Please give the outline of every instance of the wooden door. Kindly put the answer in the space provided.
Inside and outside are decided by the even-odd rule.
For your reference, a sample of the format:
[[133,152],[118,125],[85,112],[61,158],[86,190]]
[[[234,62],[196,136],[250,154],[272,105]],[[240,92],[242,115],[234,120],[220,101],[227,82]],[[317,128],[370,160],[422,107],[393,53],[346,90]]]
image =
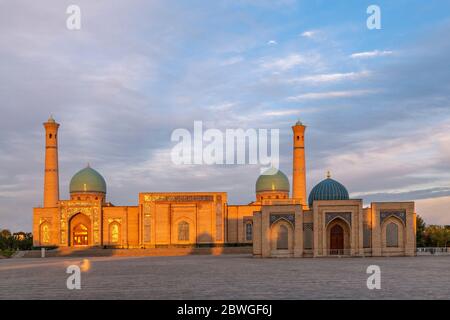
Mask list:
[[330,233],[330,254],[343,254],[344,246],[344,232],[343,228],[339,225],[336,225],[331,228]]

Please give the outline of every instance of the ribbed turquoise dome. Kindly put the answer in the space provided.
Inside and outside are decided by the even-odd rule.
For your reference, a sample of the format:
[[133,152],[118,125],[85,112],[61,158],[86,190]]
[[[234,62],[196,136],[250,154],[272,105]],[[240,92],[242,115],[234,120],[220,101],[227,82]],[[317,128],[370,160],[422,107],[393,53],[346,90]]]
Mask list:
[[328,177],[328,178],[324,180],[319,183],[311,190],[308,201],[310,207],[312,205],[314,200],[349,200],[349,194],[346,188],[339,182]]
[[95,170],[88,166],[81,170],[74,175],[71,180],[70,185],[70,193],[85,192],[99,192],[106,193],[106,183],[102,175]]
[[290,188],[289,180],[285,174],[281,171],[274,168],[270,168],[261,175],[258,178],[256,182],[256,193],[260,192],[269,191],[278,191],[289,192]]

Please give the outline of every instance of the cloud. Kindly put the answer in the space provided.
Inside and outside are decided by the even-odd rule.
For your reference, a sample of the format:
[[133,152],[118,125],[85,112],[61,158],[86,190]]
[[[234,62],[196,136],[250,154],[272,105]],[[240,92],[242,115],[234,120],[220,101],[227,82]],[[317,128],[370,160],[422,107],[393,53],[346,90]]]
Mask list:
[[320,59],[319,55],[313,54],[306,55],[300,54],[291,54],[282,58],[262,60],[261,64],[261,68],[266,69],[284,71],[289,70],[297,66],[302,65],[307,65],[316,64]]
[[375,51],[360,52],[351,54],[350,57],[354,59],[361,59],[378,57],[383,56],[388,56],[393,54],[395,52],[391,51],[385,51],[373,50]]
[[313,30],[308,30],[310,31],[306,31],[302,33],[301,34],[302,37],[310,38],[314,38],[317,34],[317,31]]
[[277,41],[273,40],[271,40],[267,42],[267,45],[277,45],[278,44]]
[[450,196],[450,187],[435,187],[437,188],[422,189],[409,191],[399,192],[394,191],[392,192],[366,193],[357,193],[351,194],[351,197],[358,198],[364,198],[365,203],[385,201],[416,201],[422,199],[429,199]]
[[446,197],[432,198],[426,199],[416,200],[416,210],[417,214],[421,216],[424,220],[426,224],[450,225],[450,221],[449,217],[450,211],[450,196],[444,196]]
[[289,82],[294,83],[298,82],[319,83],[336,82],[340,81],[351,80],[356,80],[364,78],[370,75],[370,71],[362,71],[360,72],[336,73],[310,75],[286,80]]
[[350,194],[351,198],[362,198],[367,206],[372,202],[387,202],[391,201],[395,202],[400,201],[415,201],[415,212],[422,217],[427,224],[440,224],[438,225],[450,224],[448,217],[450,213],[450,187],[439,187],[437,188],[424,189],[402,192],[390,192],[361,194]]
[[300,109],[291,109],[277,110],[267,111],[261,114],[264,116],[273,117],[280,117],[297,115],[315,112],[319,112],[320,110],[321,109],[313,108],[302,108]]
[[[289,176],[291,172],[291,126],[299,116],[307,125],[307,176],[309,188],[322,179],[327,169],[353,193],[371,195],[378,193],[390,200],[390,195],[425,190],[422,195],[430,198],[443,190],[432,193],[432,188],[444,188],[450,184],[450,112],[450,59],[450,42],[442,41],[450,31],[450,25],[429,26],[422,38],[419,27],[406,41],[398,42],[394,52],[409,52],[405,57],[371,61],[370,72],[362,70],[365,59],[349,59],[349,52],[359,52],[361,41],[351,33],[330,32],[343,26],[331,21],[326,41],[299,41],[297,21],[303,18],[302,12],[291,21],[291,6],[274,6],[270,0],[264,8],[255,0],[251,11],[245,3],[219,6],[214,1],[195,4],[179,2],[169,6],[163,1],[144,2],[133,0],[106,5],[102,2],[79,0],[85,22],[79,32],[69,32],[65,27],[65,3],[56,1],[54,5],[19,0],[9,3],[6,10],[0,10],[0,91],[2,96],[0,126],[0,202],[0,227],[31,230],[31,208],[42,203],[44,154],[42,122],[52,113],[61,126],[59,143],[61,198],[67,200],[70,177],[88,162],[104,176],[108,184],[108,201],[118,205],[136,205],[139,191],[228,191],[229,203],[247,203],[254,199],[254,184],[260,170],[251,166],[189,166],[175,167],[169,162],[170,134],[176,128],[192,128],[193,120],[202,120],[208,128],[280,128],[281,169]],[[268,39],[278,39],[276,48],[265,45]],[[439,211],[440,219],[449,221],[446,211]],[[370,39],[370,45],[380,47],[380,40]],[[271,17],[262,23],[261,14]]]
[[320,92],[315,92],[302,94],[286,98],[287,101],[293,102],[297,102],[307,100],[333,99],[338,98],[345,98],[356,97],[374,93],[377,91],[373,90],[350,90],[348,91],[342,91]]
[[[356,196],[372,201],[388,200],[410,200],[450,195],[450,173],[441,166],[449,167],[450,160],[449,155],[442,152],[441,147],[445,141],[450,142],[450,123],[448,120],[441,123],[435,123],[434,127],[424,127],[412,132],[394,124],[384,127],[385,132],[379,132],[377,137],[373,136],[370,140],[362,136],[361,132],[347,133],[345,146],[323,151],[322,156],[326,160],[319,164],[318,168],[312,170],[314,175],[320,175],[322,168],[330,168],[335,176],[345,178],[345,184],[351,184],[350,191]],[[330,143],[334,143],[339,140],[330,137]],[[340,133],[341,140],[344,134]],[[393,136],[387,138],[392,132]]]
[[221,103],[213,105],[208,106],[207,109],[211,110],[212,111],[228,111],[237,105],[237,103],[229,102],[223,102],[225,103]]

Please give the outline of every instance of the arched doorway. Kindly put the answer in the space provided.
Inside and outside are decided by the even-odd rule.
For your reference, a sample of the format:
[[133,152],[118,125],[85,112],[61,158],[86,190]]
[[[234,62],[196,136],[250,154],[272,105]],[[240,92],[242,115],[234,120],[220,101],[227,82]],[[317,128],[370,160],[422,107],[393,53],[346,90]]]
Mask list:
[[121,243],[121,225],[117,222],[112,222],[109,227],[109,241],[111,245],[120,245]]
[[280,219],[272,224],[270,232],[270,256],[285,257],[292,256],[294,252],[294,229],[291,223],[284,219]]
[[88,239],[89,234],[88,232],[88,228],[84,225],[81,223],[77,225],[76,225],[73,230],[73,237],[72,242],[74,246],[86,246],[89,244]]
[[69,242],[71,246],[88,246],[92,244],[91,226],[91,222],[88,216],[81,213],[74,215],[70,220],[70,227]]
[[344,231],[342,227],[339,224],[335,224],[330,230],[330,254],[333,255],[342,255],[344,252]]
[[50,243],[50,238],[51,240],[50,233],[50,227],[48,223],[46,222],[45,222],[41,224],[40,229],[40,245],[44,245],[42,246],[49,245]]
[[178,241],[189,241],[189,223],[186,222],[186,221],[182,221],[178,223]]
[[286,226],[284,225],[280,225],[277,235],[277,250],[287,250],[289,249],[288,242],[288,230]]
[[391,256],[400,256],[405,254],[405,229],[403,221],[394,216],[391,216],[384,220],[381,226],[381,243],[382,255]]

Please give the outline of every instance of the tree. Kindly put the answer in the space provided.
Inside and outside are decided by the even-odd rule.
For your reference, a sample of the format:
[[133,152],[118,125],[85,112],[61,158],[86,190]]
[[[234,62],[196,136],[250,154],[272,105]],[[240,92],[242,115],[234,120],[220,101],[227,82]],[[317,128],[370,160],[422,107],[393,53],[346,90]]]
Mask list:
[[419,247],[425,247],[426,245],[426,240],[425,233],[426,225],[422,217],[418,215],[416,217],[416,246]]
[[0,236],[4,238],[6,238],[6,239],[11,237],[11,233],[8,229],[4,229],[0,231]]
[[450,229],[446,226],[431,225],[425,228],[425,236],[427,239],[427,244],[428,246],[437,247],[447,247],[450,242]]
[[0,231],[0,250],[4,251],[23,250],[30,250],[33,245],[33,238],[31,233],[19,232],[12,234],[9,230],[5,229]]

